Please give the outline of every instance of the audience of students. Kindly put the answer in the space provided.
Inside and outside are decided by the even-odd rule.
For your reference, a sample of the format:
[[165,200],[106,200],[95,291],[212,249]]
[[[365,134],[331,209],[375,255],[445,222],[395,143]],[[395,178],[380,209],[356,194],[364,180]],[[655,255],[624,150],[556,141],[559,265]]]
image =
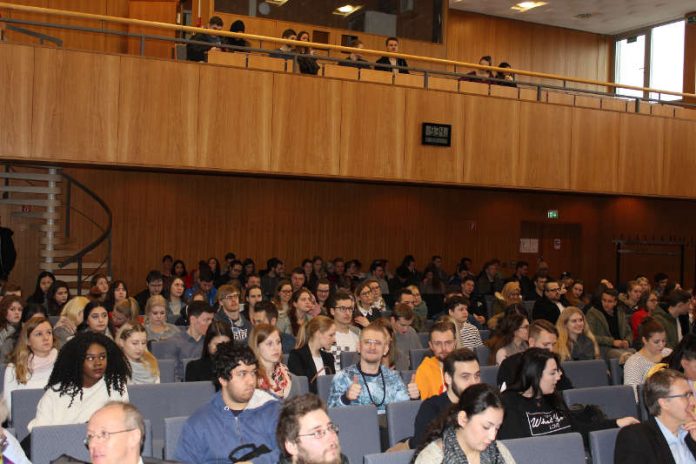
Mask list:
[[297,339],[296,348],[290,352],[288,360],[288,368],[294,375],[307,377],[310,391],[316,394],[317,390],[317,377],[325,375],[331,375],[336,373],[335,357],[330,353],[336,339],[336,326],[333,320],[325,316],[317,316],[301,327]]

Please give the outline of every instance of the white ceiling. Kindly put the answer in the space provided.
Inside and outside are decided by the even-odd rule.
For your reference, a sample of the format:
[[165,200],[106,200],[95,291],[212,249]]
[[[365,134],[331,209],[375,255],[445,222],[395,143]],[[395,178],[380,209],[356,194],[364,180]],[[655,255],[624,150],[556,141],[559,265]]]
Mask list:
[[[509,8],[522,0],[449,0],[450,8],[537,23],[562,27],[609,35],[614,35],[663,22],[683,18],[686,13],[696,11],[696,0],[548,0],[546,5],[522,13]],[[584,19],[576,18],[578,14],[593,14],[588,18]]]

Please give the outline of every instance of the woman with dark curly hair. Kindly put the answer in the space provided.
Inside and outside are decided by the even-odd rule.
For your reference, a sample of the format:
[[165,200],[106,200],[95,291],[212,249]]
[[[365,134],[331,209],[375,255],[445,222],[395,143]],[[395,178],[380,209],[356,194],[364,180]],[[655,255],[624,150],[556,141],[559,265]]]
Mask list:
[[74,424],[87,422],[93,413],[110,401],[128,401],[127,382],[131,374],[131,368],[125,356],[115,343],[103,334],[88,331],[80,334],[67,342],[60,351],[51,374],[44,394],[38,404],[36,416],[27,426],[30,431],[36,426]]

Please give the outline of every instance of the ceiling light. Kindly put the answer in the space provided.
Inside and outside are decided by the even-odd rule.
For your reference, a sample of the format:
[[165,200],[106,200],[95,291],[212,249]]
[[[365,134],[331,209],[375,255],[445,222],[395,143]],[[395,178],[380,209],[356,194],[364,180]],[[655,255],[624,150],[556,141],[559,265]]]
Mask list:
[[362,5],[356,6],[350,4],[346,4],[334,10],[333,14],[343,16],[348,16],[352,14],[362,8]]
[[510,8],[521,12],[525,12],[534,8],[546,5],[548,2],[538,1],[525,1],[516,4]]
[[265,0],[265,3],[271,4],[275,6],[281,6],[285,4],[289,0]]

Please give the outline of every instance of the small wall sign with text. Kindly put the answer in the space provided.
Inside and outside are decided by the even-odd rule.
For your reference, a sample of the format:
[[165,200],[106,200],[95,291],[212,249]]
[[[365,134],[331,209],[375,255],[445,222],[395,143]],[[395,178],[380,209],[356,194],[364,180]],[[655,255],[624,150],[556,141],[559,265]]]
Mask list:
[[451,147],[451,125],[447,124],[440,124],[423,122],[422,125],[422,145],[429,145],[445,147]]

